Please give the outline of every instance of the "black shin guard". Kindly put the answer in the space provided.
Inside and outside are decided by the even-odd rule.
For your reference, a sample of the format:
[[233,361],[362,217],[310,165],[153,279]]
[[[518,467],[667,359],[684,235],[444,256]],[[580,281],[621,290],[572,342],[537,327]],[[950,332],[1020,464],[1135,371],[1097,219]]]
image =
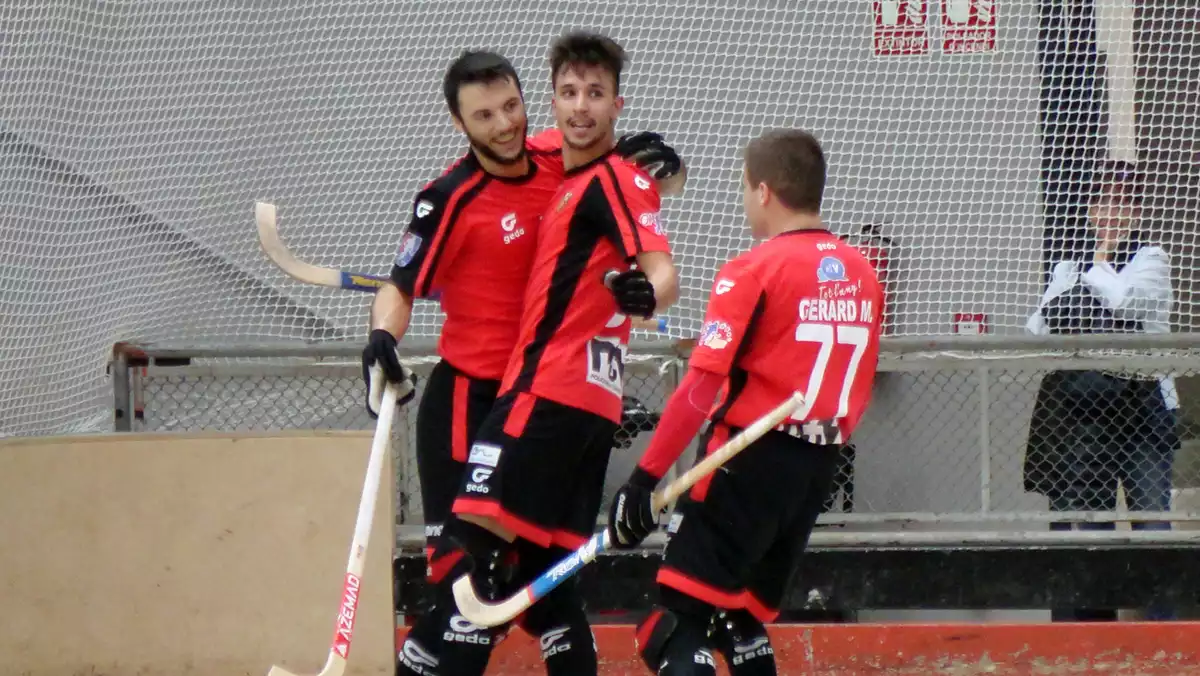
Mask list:
[[[522,629],[538,639],[547,676],[595,676],[598,672],[598,662],[594,637],[578,591],[576,578],[570,578],[526,611],[521,621]],[[567,550],[556,547],[543,549],[524,542],[519,551],[521,566],[521,580],[532,579],[569,554]]]
[[716,664],[708,636],[714,611],[711,606],[663,586],[660,590],[663,605],[654,609],[650,616],[638,626],[636,637],[637,649],[640,656],[652,672],[662,676],[716,676]]
[[719,610],[714,616],[710,634],[713,646],[723,655],[729,667],[731,676],[777,676],[777,671],[773,649],[765,626],[747,610]]
[[436,606],[443,609],[438,615],[441,632],[441,653],[436,671],[441,676],[482,676],[486,670],[493,648],[507,632],[507,627],[482,628],[471,623],[457,612],[452,590],[453,581],[465,573],[469,573],[477,594],[484,600],[495,601],[509,591],[513,571],[510,561],[511,544],[481,527],[452,518],[445,526],[444,534],[453,540],[467,554],[447,574],[437,590]]

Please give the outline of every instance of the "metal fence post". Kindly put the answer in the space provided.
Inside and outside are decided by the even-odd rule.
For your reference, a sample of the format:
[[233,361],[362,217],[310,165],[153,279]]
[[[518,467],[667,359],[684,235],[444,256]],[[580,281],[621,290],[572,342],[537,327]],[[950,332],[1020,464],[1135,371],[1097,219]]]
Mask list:
[[980,470],[981,512],[986,513],[990,512],[991,479],[990,474],[990,410],[989,373],[987,365],[978,369],[980,385],[980,431]]
[[110,364],[109,368],[113,383],[113,429],[117,432],[127,432],[132,431],[132,419],[130,413],[131,394],[130,379],[130,371],[127,354],[122,350],[115,350],[113,360]]

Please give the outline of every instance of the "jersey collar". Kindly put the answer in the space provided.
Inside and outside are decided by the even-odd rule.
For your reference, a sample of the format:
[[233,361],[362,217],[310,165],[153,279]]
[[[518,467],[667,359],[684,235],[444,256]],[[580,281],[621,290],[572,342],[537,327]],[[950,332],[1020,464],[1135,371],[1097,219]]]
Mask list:
[[605,161],[614,154],[616,148],[615,143],[613,147],[603,154],[586,163],[565,171],[565,176],[570,177],[581,173]]
[[487,172],[479,161],[473,150],[469,148],[464,159],[464,162],[483,173],[490,179],[512,184],[522,184],[528,182],[536,176],[539,169],[538,165],[529,155],[529,149],[525,151],[529,166],[528,172],[522,176],[512,177],[501,176]]

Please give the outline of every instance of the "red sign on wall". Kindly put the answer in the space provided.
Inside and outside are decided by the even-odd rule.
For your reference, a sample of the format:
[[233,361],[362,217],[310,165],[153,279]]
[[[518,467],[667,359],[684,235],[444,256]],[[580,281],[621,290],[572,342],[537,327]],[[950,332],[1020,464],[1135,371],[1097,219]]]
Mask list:
[[947,54],[967,54],[993,52],[996,48],[997,34],[996,0],[942,0],[941,11],[943,33],[942,38],[942,51]]
[[873,46],[875,56],[908,56],[927,54],[929,47],[927,0],[873,0],[874,24]]

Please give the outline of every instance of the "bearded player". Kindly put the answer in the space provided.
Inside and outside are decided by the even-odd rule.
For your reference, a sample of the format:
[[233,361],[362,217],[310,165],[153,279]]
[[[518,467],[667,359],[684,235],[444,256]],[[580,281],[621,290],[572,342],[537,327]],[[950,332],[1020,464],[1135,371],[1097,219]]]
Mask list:
[[[450,510],[476,430],[492,406],[518,334],[524,291],[532,267],[541,217],[563,182],[564,170],[557,130],[526,141],[527,122],[519,77],[506,58],[491,52],[466,52],[452,63],[444,76],[444,95],[453,125],[466,136],[471,149],[418,194],[391,273],[391,283],[379,290],[372,307],[369,342],[363,353],[364,376],[368,382],[368,411],[376,415],[386,380],[402,385],[404,403],[413,397],[414,381],[398,357],[397,342],[408,330],[414,298],[439,298],[446,317],[438,343],[439,362],[432,369],[417,413],[416,450],[427,537],[427,583],[434,588],[434,605],[415,622],[398,656],[398,673],[427,675],[456,673],[439,668],[443,641],[462,641],[465,622],[454,614],[447,573],[462,556],[440,533]],[[676,177],[681,165],[676,154],[654,134],[639,134],[623,139],[621,151],[657,168],[658,178]]]
[[634,548],[657,527],[650,500],[653,490],[706,420],[712,422],[701,446],[709,454],[799,390],[806,401],[790,420],[764,435],[684,495],[668,529],[671,534],[657,578],[661,601],[637,630],[637,650],[651,671],[662,676],[714,676],[714,650],[723,654],[732,676],[773,676],[776,672],[773,650],[764,623],[774,620],[793,571],[831,489],[839,454],[868,406],[877,364],[883,297],[875,269],[858,251],[825,229],[819,212],[827,173],[824,154],[816,139],[801,130],[771,131],[750,142],[745,151],[743,183],[744,206],[753,236],[765,242],[727,263],[716,276],[700,338],[690,358],[689,371],[667,403],[651,444],[610,507],[609,534],[616,548]]
[[[625,102],[618,93],[626,59],[624,50],[607,36],[573,32],[556,41],[550,51],[554,113],[562,138],[566,179],[544,215],[533,270],[526,293],[517,346],[506,369],[499,396],[470,451],[466,473],[445,532],[469,554],[472,583],[480,596],[493,599],[504,594],[511,551],[516,551],[519,569],[513,585],[533,578],[589,538],[596,524],[613,435],[621,416],[624,360],[632,316],[647,317],[676,301],[678,279],[658,217],[660,196],[652,179],[616,153],[615,124]],[[598,673],[595,646],[574,580],[561,585],[528,610],[520,624],[539,637],[548,674],[587,676]],[[442,663],[455,659],[455,674],[478,676],[487,660],[478,642],[447,650]],[[478,630],[481,637],[494,630]]]

